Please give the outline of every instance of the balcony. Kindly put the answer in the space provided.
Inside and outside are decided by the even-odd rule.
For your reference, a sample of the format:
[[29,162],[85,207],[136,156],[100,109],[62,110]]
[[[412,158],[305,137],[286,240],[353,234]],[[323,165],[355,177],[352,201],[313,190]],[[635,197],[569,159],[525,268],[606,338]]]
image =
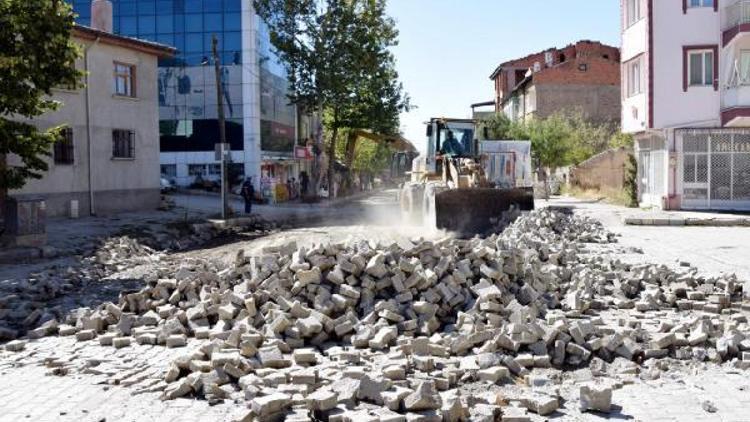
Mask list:
[[728,46],[735,38],[744,34],[750,34],[750,0],[740,0],[735,3],[730,5],[725,8],[722,39],[724,47]]
[[741,77],[738,72],[735,72],[724,90],[722,97],[721,118],[723,127],[746,127],[750,126],[750,76]]

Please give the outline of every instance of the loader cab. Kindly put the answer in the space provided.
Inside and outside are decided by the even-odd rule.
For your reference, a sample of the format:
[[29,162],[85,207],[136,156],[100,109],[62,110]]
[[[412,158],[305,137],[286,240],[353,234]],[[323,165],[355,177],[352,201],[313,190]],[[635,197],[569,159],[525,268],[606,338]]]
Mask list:
[[426,133],[428,141],[428,148],[427,165],[428,171],[435,173],[440,171],[439,167],[442,157],[449,156],[454,157],[471,158],[476,155],[477,147],[477,140],[475,134],[475,121],[470,119],[457,119],[433,118],[427,124],[427,128]]

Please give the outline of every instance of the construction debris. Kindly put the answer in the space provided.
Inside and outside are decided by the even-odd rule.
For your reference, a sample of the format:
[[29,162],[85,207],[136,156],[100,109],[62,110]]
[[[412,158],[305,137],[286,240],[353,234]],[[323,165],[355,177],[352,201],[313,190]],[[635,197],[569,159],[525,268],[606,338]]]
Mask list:
[[[213,400],[247,400],[252,411],[247,420],[279,420],[302,411],[328,421],[369,420],[530,420],[527,411],[542,415],[553,413],[561,405],[557,385],[563,374],[571,374],[585,383],[579,390],[581,409],[608,413],[612,405],[612,391],[623,384],[593,382],[601,376],[658,376],[657,358],[689,361],[740,362],[750,350],[750,330],[743,284],[732,277],[702,278],[686,267],[680,273],[661,266],[628,264],[597,250],[593,244],[611,245],[616,237],[594,221],[551,210],[538,210],[519,218],[500,234],[471,239],[414,240],[411,247],[363,242],[299,247],[294,243],[265,248],[259,256],[247,257],[241,251],[233,263],[199,259],[166,263],[144,277],[146,288],[122,292],[118,302],[78,311],[58,320],[51,314],[29,335],[75,335],[78,340],[125,348],[134,343],[187,348],[164,375],[163,399],[192,396]],[[524,383],[534,391],[499,402],[495,390]],[[485,394],[461,394],[478,385],[485,385]],[[111,258],[101,265],[116,265]]]

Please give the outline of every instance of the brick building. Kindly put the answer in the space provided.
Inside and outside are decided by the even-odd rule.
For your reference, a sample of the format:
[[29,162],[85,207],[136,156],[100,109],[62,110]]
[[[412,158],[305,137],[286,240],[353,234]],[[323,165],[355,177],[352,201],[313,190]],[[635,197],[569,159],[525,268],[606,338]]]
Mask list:
[[524,119],[534,116],[545,117],[560,111],[580,111],[591,120],[604,122],[619,121],[621,115],[620,52],[618,48],[605,45],[599,42],[584,40],[561,48],[554,48],[502,63],[495,70],[489,78],[495,82],[495,107],[497,112],[502,111],[513,120]]

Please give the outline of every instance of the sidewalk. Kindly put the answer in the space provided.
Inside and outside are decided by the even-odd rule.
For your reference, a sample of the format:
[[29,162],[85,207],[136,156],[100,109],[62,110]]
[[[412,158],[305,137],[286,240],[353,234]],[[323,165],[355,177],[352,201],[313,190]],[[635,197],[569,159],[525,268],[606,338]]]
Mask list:
[[602,201],[565,196],[556,196],[547,201],[537,199],[537,207],[548,204],[554,206],[571,206],[575,208],[590,207],[607,208],[622,218],[622,223],[626,225],[639,226],[692,226],[715,227],[750,227],[750,212],[700,211],[666,210],[652,209],[629,208],[622,206],[609,204]]
[[[147,211],[117,214],[110,216],[88,216],[77,219],[61,217],[48,219],[47,224],[48,243],[42,248],[24,248],[0,249],[0,264],[17,264],[27,262],[38,262],[76,256],[93,249],[97,239],[108,237],[120,231],[149,232],[155,233],[164,229],[165,223],[181,221],[202,221],[211,222],[220,212],[221,203],[218,194],[206,193],[199,195],[187,195],[177,194],[170,196],[175,200],[176,207],[167,211]],[[357,218],[361,213],[361,207],[366,205],[357,206],[354,202],[363,201],[382,195],[391,195],[390,191],[375,190],[347,197],[313,204],[291,203],[272,205],[253,205],[253,214],[272,222],[284,224],[301,224],[339,218]],[[232,195],[229,201],[230,206],[242,221],[244,204],[238,196]],[[68,264],[63,260],[60,264]]]
[[657,226],[702,226],[725,227],[733,226],[750,227],[750,216],[746,214],[741,214],[717,212],[670,211],[660,210],[633,210],[631,215],[624,218],[624,223],[628,225]]

